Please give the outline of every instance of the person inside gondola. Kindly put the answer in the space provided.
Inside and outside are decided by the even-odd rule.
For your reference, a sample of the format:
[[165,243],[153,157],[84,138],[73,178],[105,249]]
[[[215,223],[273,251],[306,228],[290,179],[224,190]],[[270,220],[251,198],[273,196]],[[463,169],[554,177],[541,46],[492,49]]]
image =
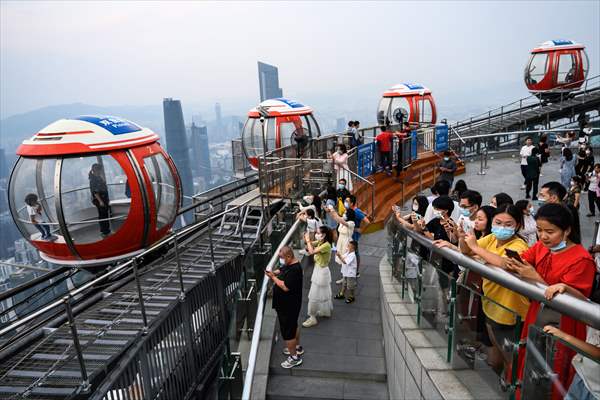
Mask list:
[[109,216],[110,211],[108,189],[104,175],[104,171],[102,165],[98,163],[94,163],[91,168],[88,175],[92,200],[92,202],[98,211],[98,219],[100,231],[103,238],[111,234]]

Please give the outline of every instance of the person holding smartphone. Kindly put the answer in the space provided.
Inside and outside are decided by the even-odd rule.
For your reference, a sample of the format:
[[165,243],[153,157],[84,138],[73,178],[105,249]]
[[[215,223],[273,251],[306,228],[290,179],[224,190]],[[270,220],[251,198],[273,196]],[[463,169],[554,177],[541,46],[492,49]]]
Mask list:
[[[529,299],[490,280],[482,279],[482,289],[485,296],[482,300],[482,306],[486,321],[486,328],[493,347],[488,352],[488,363],[498,372],[510,370],[512,357],[501,349],[506,338],[513,343],[519,336],[515,337],[516,313],[524,320],[529,306]],[[523,217],[521,211],[512,204],[504,204],[495,210],[492,220],[492,233],[477,240],[474,233],[469,233],[459,239],[459,246],[462,253],[466,255],[479,257],[487,263],[503,268],[505,257],[509,251],[521,252],[528,249],[527,243],[517,234],[523,224]]]

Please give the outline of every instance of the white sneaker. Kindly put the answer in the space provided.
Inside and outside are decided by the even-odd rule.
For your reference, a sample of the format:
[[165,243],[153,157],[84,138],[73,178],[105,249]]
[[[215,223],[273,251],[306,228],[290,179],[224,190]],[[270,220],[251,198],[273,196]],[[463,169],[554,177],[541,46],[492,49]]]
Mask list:
[[311,316],[303,322],[302,326],[306,328],[314,326],[318,324],[318,323],[317,319]]
[[520,188],[521,190],[525,190],[526,189],[526,185],[522,185]]
[[343,283],[343,278],[339,278],[341,279],[335,281],[336,285],[337,283],[338,285]]
[[298,357],[299,356],[293,357],[295,356],[289,356],[285,361],[281,363],[281,367],[287,369],[293,368],[293,367],[301,365],[303,361],[302,358]]

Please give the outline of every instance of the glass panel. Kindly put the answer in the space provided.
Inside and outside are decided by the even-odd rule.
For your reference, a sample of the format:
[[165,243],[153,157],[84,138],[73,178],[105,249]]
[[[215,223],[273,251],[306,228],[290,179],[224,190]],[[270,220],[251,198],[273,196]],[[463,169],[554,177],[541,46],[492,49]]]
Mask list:
[[431,102],[432,101],[427,98],[422,98],[422,99],[419,104],[421,108],[420,111],[420,121],[421,123],[430,124],[432,123],[432,117],[433,115]]
[[535,84],[540,82],[544,77],[546,73],[547,66],[548,60],[548,53],[537,53],[533,54],[526,70],[526,74],[525,78],[527,84]]
[[309,119],[310,135],[313,138],[320,137],[321,135],[320,128],[315,118],[312,114],[310,114],[305,117]]
[[93,155],[95,156],[64,158],[61,175],[62,206],[66,224],[74,244],[94,243],[115,232],[119,229],[127,218],[130,206],[130,199],[127,195],[125,173],[116,160],[111,155]]
[[388,97],[383,97],[380,101],[378,108],[377,115],[377,120],[380,125],[383,125],[391,123],[390,118],[388,114],[389,108],[392,98]]
[[575,79],[576,67],[576,63],[574,54],[570,53],[571,54],[560,54],[559,59],[558,68],[557,83],[572,83]]
[[405,97],[394,97],[392,99],[391,106],[390,110],[391,114],[389,117],[392,123],[396,124],[400,124],[409,120],[410,110],[410,105],[408,101]]
[[279,131],[281,142],[281,147],[288,146],[293,143],[292,136],[295,131],[296,131],[297,127],[296,125],[300,125],[300,127],[302,123],[300,121],[294,122],[291,117],[280,118]]
[[[266,139],[266,145],[267,147],[266,152],[272,151],[277,148],[276,143],[276,126],[275,128],[276,122],[276,118],[269,118],[265,120],[266,127],[265,125],[266,133],[265,131]],[[260,127],[260,123],[255,124]]]
[[40,202],[44,211],[47,215],[49,219],[49,222],[53,223],[52,230],[57,232],[59,229],[57,222],[55,202],[56,204],[55,189],[55,175],[56,159],[43,159],[41,162],[41,184],[43,192],[43,197]]
[[[40,240],[44,237],[50,236],[50,233],[58,230],[54,211],[49,210],[55,205],[53,201],[48,202],[48,196],[53,196],[54,192],[53,185],[54,177],[52,172],[49,177],[42,172],[51,170],[55,162],[55,159],[47,160],[21,157],[18,162],[12,176],[10,192],[10,202],[11,212],[15,218],[17,225],[25,237],[31,240]],[[38,182],[36,174],[40,175],[39,180],[48,179],[48,182]]]
[[580,54],[582,59],[583,79],[586,79],[587,77],[588,72],[589,68],[589,60],[587,54],[583,49]]
[[144,158],[144,165],[147,172],[152,183],[152,187],[157,213],[157,230],[172,223],[176,216],[178,200],[177,195],[177,190],[175,182],[175,178],[166,160],[161,153]]
[[263,153],[262,127],[259,118],[249,118],[244,126],[243,135],[243,142],[244,148],[248,157],[255,157]]

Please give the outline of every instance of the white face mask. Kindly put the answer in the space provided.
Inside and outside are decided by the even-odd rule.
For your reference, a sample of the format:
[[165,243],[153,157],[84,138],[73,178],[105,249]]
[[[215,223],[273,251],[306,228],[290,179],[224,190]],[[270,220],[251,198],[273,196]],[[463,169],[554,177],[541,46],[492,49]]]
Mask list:
[[433,210],[433,214],[432,214],[434,218],[442,218],[443,214],[443,212],[438,210]]
[[321,233],[316,233],[315,236],[316,239],[319,240],[323,240],[325,235]]
[[419,206],[418,203],[413,203],[412,208],[413,211],[417,212],[419,210]]
[[343,218],[346,222],[348,218],[347,219],[347,214],[345,213],[343,214]]
[[309,195],[305,195],[304,197],[303,195],[303,199],[308,205],[309,203],[309,205],[313,203],[313,196]]

